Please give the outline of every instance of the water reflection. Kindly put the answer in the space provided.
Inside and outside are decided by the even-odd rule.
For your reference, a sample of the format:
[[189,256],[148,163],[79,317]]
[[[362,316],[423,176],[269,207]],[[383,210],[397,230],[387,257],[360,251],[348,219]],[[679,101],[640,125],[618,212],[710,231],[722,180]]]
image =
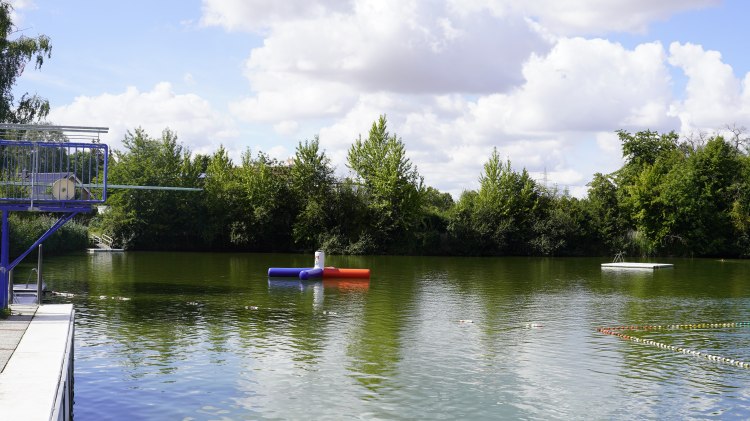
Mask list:
[[[334,418],[339,417],[394,419],[433,418],[627,418],[750,417],[750,371],[620,340],[594,331],[597,326],[737,321],[750,320],[750,264],[709,260],[672,260],[675,269],[643,272],[601,271],[601,259],[365,257],[328,256],[329,264],[341,267],[369,267],[374,275],[370,280],[276,280],[265,277],[268,266],[291,267],[309,265],[310,256],[265,254],[127,253],[72,256],[47,259],[44,277],[52,289],[73,295],[53,299],[74,303],[77,312],[76,343],[76,419]],[[750,328],[646,333],[646,338],[750,361]]]

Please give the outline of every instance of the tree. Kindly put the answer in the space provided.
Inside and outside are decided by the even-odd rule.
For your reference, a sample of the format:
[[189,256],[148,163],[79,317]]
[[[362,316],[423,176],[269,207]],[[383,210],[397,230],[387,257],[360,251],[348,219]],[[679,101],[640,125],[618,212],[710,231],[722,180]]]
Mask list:
[[596,236],[595,242],[602,244],[606,253],[616,253],[625,250],[628,244],[627,237],[628,232],[631,228],[628,223],[628,218],[618,199],[617,188],[613,181],[611,176],[607,176],[597,172],[588,186],[588,203],[592,227]]
[[205,192],[205,204],[207,211],[207,220],[202,224],[203,230],[203,237],[209,247],[222,249],[231,246],[230,229],[231,222],[239,219],[242,209],[240,209],[241,186],[238,180],[238,172],[223,145],[211,155],[206,167],[204,188]]
[[633,137],[620,131],[623,142],[623,151],[629,161],[616,173],[619,184],[619,202],[631,217],[635,230],[632,243],[644,254],[699,255],[731,254],[735,243],[732,223],[737,221],[736,188],[742,166],[738,142],[735,138],[731,144],[721,137],[712,137],[706,141],[694,142],[687,147],[676,146],[676,134],[660,135],[654,132],[642,132]]
[[534,218],[532,225],[533,236],[530,243],[533,254],[547,256],[566,254],[583,254],[586,242],[581,240],[591,236],[591,232],[584,232],[586,227],[584,213],[578,200],[569,196],[566,191],[560,196],[553,190],[544,193],[541,198],[543,213]]
[[252,157],[249,149],[241,156],[242,164],[238,170],[239,194],[239,217],[233,221],[230,228],[231,234],[231,241],[233,245],[256,251],[286,251],[291,249],[291,229],[295,207],[292,200],[292,196],[289,186],[289,168],[281,165],[263,153],[258,153],[256,158]]
[[675,166],[672,172],[679,176],[668,178],[663,193],[665,202],[674,204],[674,208],[664,219],[672,221],[669,234],[673,238],[680,238],[680,248],[675,251],[686,255],[686,248],[691,254],[706,255],[726,255],[732,253],[734,233],[732,222],[732,210],[736,195],[736,185],[743,180],[739,177],[743,165],[736,144],[727,142],[723,137],[717,136],[712,138],[686,160],[685,165]]
[[293,190],[300,208],[293,226],[293,235],[295,244],[304,250],[309,251],[320,246],[323,236],[328,230],[327,221],[332,201],[334,178],[329,158],[319,149],[319,139],[316,135],[311,141],[300,142],[297,147],[291,172],[291,181]]
[[616,131],[622,143],[623,155],[627,162],[625,166],[634,165],[641,167],[646,164],[654,164],[657,158],[664,153],[677,149],[679,136],[673,131],[669,133],[660,135],[658,132],[648,130],[639,132],[633,135],[623,130]]
[[319,200],[323,199],[330,194],[334,182],[333,169],[330,163],[330,159],[320,149],[319,138],[317,135],[310,141],[300,142],[297,146],[291,170],[291,179],[293,188],[300,197]]
[[[142,249],[188,249],[200,244],[200,232],[196,227],[196,221],[201,219],[204,213],[198,206],[201,202],[194,195],[198,192],[189,192],[154,190],[124,189],[113,192],[108,200],[111,209],[103,216],[103,227],[127,248]],[[190,152],[177,142],[177,136],[169,129],[164,130],[160,139],[152,139],[139,127],[134,133],[128,132],[123,142],[126,151],[115,151],[109,174],[110,183],[141,186],[197,187],[199,182],[200,163],[191,161]]]
[[48,37],[43,34],[33,38],[22,35],[15,39],[10,39],[17,31],[11,19],[12,6],[3,0],[0,4],[0,122],[27,124],[42,119],[49,113],[49,102],[35,94],[24,93],[16,105],[12,90],[18,76],[22,74],[28,62],[34,59],[34,65],[37,70],[43,65],[45,58],[50,58],[52,46]]
[[744,155],[740,161],[741,167],[738,177],[733,189],[734,195],[729,213],[735,233],[736,233],[735,246],[738,254],[744,257],[750,256],[750,158]]
[[456,254],[465,255],[480,255],[486,253],[487,245],[483,243],[486,239],[481,236],[476,228],[474,223],[476,211],[477,195],[479,194],[473,190],[465,190],[451,209],[449,213],[447,230],[451,251]]
[[424,190],[422,216],[417,235],[417,242],[416,247],[421,253],[428,254],[446,254],[448,251],[448,240],[447,231],[451,209],[454,205],[453,199],[449,193],[443,193],[432,187],[428,187]]
[[371,229],[369,233],[375,240],[375,244],[385,250],[407,247],[413,238],[413,232],[420,220],[424,188],[423,181],[416,168],[406,156],[404,145],[401,139],[387,131],[387,123],[385,115],[381,115],[372,125],[368,138],[364,139],[360,135],[348,152],[348,166],[357,174],[357,180],[365,188],[368,198],[367,203],[371,218]]
[[489,160],[484,165],[484,170],[480,177],[480,187],[476,200],[474,219],[474,225],[480,236],[484,237],[489,243],[492,253],[526,254],[532,234],[532,224],[539,215],[540,207],[540,190],[524,168],[520,173],[512,170],[510,160],[502,162],[496,148],[492,152]]

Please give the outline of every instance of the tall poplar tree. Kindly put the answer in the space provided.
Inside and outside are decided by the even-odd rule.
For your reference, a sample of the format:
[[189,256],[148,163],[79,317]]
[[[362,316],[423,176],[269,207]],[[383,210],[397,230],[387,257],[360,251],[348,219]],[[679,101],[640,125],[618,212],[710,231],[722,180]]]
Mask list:
[[404,144],[398,136],[387,131],[387,123],[385,115],[381,115],[378,120],[374,122],[366,139],[359,137],[348,151],[348,166],[357,174],[357,180],[366,190],[371,220],[371,235],[379,249],[389,251],[395,248],[406,247],[411,235],[420,219],[424,192],[423,180],[416,168],[406,156]]

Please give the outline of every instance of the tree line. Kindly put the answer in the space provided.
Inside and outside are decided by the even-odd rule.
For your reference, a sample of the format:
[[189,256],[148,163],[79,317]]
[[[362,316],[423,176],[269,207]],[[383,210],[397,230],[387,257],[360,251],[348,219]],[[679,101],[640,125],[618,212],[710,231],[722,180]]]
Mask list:
[[675,133],[618,131],[625,164],[612,174],[594,174],[586,198],[580,199],[535,181],[525,169],[518,171],[494,149],[478,175],[479,189],[464,191],[457,200],[427,185],[407,155],[402,139],[388,131],[386,116],[377,118],[366,137],[358,136],[348,150],[347,165],[353,176],[338,178],[317,137],[298,143],[294,157],[285,163],[247,149],[236,164],[222,146],[211,155],[194,155],[178,141],[174,132],[166,129],[159,138],[152,138],[140,128],[125,136],[123,151],[114,151],[110,164],[109,183],[203,188],[201,192],[130,190],[110,191],[108,211],[91,219],[92,228],[108,233],[127,249],[304,252],[320,249],[343,254],[411,254],[501,256],[505,255],[554,256],[609,255],[622,251],[632,255],[709,256],[741,257],[750,254],[750,158],[742,130],[735,130],[733,140],[719,136],[682,139]]

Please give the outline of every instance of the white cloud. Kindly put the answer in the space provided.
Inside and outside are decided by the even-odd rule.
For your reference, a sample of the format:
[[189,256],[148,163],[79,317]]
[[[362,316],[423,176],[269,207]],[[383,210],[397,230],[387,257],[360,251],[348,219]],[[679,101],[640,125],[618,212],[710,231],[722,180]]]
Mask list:
[[348,86],[334,81],[330,82],[319,81],[314,83],[300,76],[288,73],[274,73],[269,72],[257,78],[258,82],[256,86],[262,86],[257,95],[231,103],[229,108],[233,114],[244,120],[258,122],[266,122],[287,121],[323,117],[335,117],[340,115],[356,103],[357,97],[356,93]]
[[610,153],[621,153],[621,147],[619,138],[617,134],[613,132],[600,132],[596,134],[596,142],[599,148],[603,151]]
[[[658,20],[664,20],[678,13],[720,5],[721,0],[662,0],[657,2],[650,0],[609,0],[605,2],[598,0],[536,0],[532,1],[516,0],[447,0],[443,2],[425,2],[431,7],[442,4],[452,15],[463,16],[481,13],[499,17],[515,15],[532,18],[554,33],[567,36],[601,34],[614,31],[635,32],[645,32],[649,24]],[[221,26],[230,31],[263,31],[281,22],[307,20],[333,14],[351,15],[355,10],[376,11],[391,7],[381,0],[319,0],[315,1],[235,0],[204,0],[202,24]],[[453,33],[448,20],[446,24],[446,32]]]
[[[584,185],[593,172],[615,170],[620,160],[619,142],[614,134],[614,143],[604,143],[600,132],[612,132],[619,128],[673,129],[678,122],[667,115],[670,97],[670,81],[661,44],[644,44],[630,51],[618,44],[599,39],[562,38],[546,56],[534,56],[524,67],[525,82],[511,93],[480,96],[474,101],[436,96],[433,104],[421,103],[422,111],[412,110],[404,120],[402,133],[415,158],[428,183],[451,187],[454,195],[459,186],[474,188],[482,165],[494,147],[518,169],[525,167],[536,174],[548,170],[548,181],[563,186]],[[433,110],[449,110],[439,118]],[[401,116],[395,116],[394,122],[401,122]],[[597,140],[606,147],[597,147]]]
[[[275,22],[269,28],[262,47],[253,50],[247,64],[247,75],[253,90],[261,93],[253,99],[264,103],[262,93],[267,90],[286,93],[295,91],[301,83],[326,85],[343,84],[359,92],[439,93],[503,91],[522,81],[521,66],[531,52],[545,52],[549,47],[548,42],[530,26],[522,16],[512,15],[499,17],[484,13],[457,15],[440,3],[392,0],[388,1],[357,1],[348,13],[340,12]],[[282,83],[292,80],[288,89],[281,89]],[[236,8],[231,14],[243,14],[243,8]]]
[[168,128],[177,133],[179,141],[190,147],[192,151],[202,153],[211,153],[223,142],[230,140],[236,136],[232,128],[232,123],[211,107],[207,101],[194,94],[176,94],[169,83],[163,82],[156,85],[151,91],[141,92],[132,86],[124,92],[116,94],[107,93],[92,97],[82,96],[77,98],[69,105],[52,108],[48,121],[63,122],[67,125],[98,126],[110,127],[109,133],[102,139],[113,149],[121,148],[121,141],[127,132],[141,126],[151,137],[159,137],[163,129]]
[[674,123],[665,118],[671,96],[670,79],[662,46],[658,43],[641,44],[633,50],[628,50],[620,45],[603,39],[563,38],[546,57],[533,56],[524,69],[526,82],[515,95],[510,123],[514,124],[520,131],[534,130],[563,131],[581,130],[598,131],[630,126],[660,128]]
[[201,24],[209,26],[221,26],[231,31],[261,31],[274,24],[290,20],[308,19],[334,12],[347,11],[350,7],[349,2],[340,0],[294,1],[262,0],[203,0]]
[[299,126],[298,122],[292,121],[283,121],[274,125],[274,130],[278,133],[282,135],[291,135],[297,133]]
[[17,28],[22,26],[24,22],[23,14],[18,13],[23,10],[36,9],[37,7],[33,0],[10,0],[9,2],[12,8],[10,15],[10,19]]
[[[495,0],[479,1],[357,0],[345,1],[203,0],[201,25],[222,27],[237,36],[260,36],[245,63],[244,73],[248,81],[247,94],[227,106],[236,118],[252,123],[243,134],[250,134],[254,149],[284,159],[299,139],[319,133],[321,144],[341,174],[346,174],[346,152],[358,135],[366,136],[371,124],[381,113],[388,116],[390,131],[402,136],[409,155],[428,184],[457,195],[464,188],[475,188],[483,165],[494,147],[518,169],[526,167],[536,176],[547,170],[548,183],[571,187],[571,192],[581,192],[592,172],[605,171],[620,162],[619,142],[612,133],[617,128],[671,130],[679,124],[720,126],[729,121],[714,123],[723,113],[743,124],[750,94],[745,87],[750,78],[737,79],[719,57],[688,45],[672,45],[668,55],[658,41],[629,49],[603,38],[587,39],[582,37],[614,31],[644,32],[651,22],[693,9],[715,5],[716,0],[617,0],[527,1]],[[126,131],[142,125],[153,137],[169,126],[196,152],[211,152],[222,142],[235,156],[244,149],[231,122],[197,94],[176,94],[170,84],[160,84],[146,92],[131,87],[125,92],[77,98],[69,105],[54,109],[50,119],[72,124],[111,126],[111,138],[118,143]],[[669,64],[684,69],[689,81],[685,101],[673,101]],[[713,101],[709,112],[701,116],[703,101]],[[193,83],[191,73],[184,73],[187,86]]]
[[670,130],[680,123],[675,112],[670,112],[672,85],[664,47],[658,42],[643,44],[631,50],[605,39],[588,39],[572,36],[619,31],[643,31],[649,23],[684,11],[715,5],[715,0],[662,1],[615,0],[604,3],[594,0],[520,2],[507,0],[422,2],[414,0],[369,0],[306,2],[204,0],[203,25],[219,25],[229,30],[250,31],[263,34],[263,45],[253,50],[244,67],[252,95],[231,105],[232,113],[246,121],[268,124],[280,135],[298,134],[303,121],[319,121],[321,144],[341,173],[346,173],[346,152],[359,133],[365,137],[374,119],[387,113],[390,130],[402,136],[409,154],[428,184],[456,194],[465,188],[474,188],[483,164],[494,146],[515,165],[540,174],[546,167],[550,183],[571,185],[579,192],[590,174],[620,162],[619,143],[604,135],[620,128]]
[[620,146],[616,135],[604,136],[618,128],[672,130],[680,123],[667,113],[671,98],[670,78],[663,49],[659,43],[643,44],[632,50],[602,39],[562,38],[546,56],[533,56],[524,67],[525,82],[511,92],[482,95],[473,100],[457,94],[422,96],[387,93],[361,95],[351,111],[320,131],[321,141],[340,167],[345,163],[345,152],[358,133],[365,136],[373,120],[386,111],[390,129],[402,137],[412,158],[428,183],[455,194],[466,188],[475,188],[482,166],[494,147],[518,169],[525,167],[536,174],[547,170],[549,183],[573,188],[583,186],[594,172],[615,170],[620,162]]
[[750,72],[741,80],[736,77],[731,66],[723,62],[720,52],[714,51],[705,51],[701,45],[672,43],[670,47],[669,63],[682,69],[688,79],[684,99],[673,104],[670,112],[681,119],[683,133],[702,130],[713,131],[727,124],[750,125]]
[[719,5],[721,0],[662,0],[658,1],[648,0],[568,0],[564,1],[552,0],[518,1],[514,0],[498,0],[491,3],[495,9],[513,10],[536,19],[547,29],[557,34],[571,36],[604,34],[610,32],[646,32],[649,24],[658,20],[664,20],[678,13]]

